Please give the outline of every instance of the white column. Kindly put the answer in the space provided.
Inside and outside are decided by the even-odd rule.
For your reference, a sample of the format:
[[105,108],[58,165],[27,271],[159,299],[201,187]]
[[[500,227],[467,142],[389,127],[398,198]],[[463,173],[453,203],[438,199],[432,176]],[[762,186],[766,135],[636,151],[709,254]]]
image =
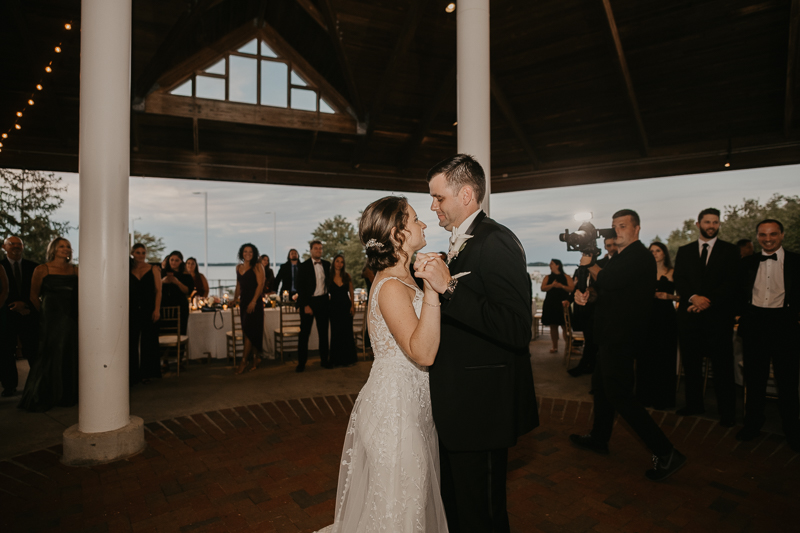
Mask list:
[[144,443],[137,429],[131,430],[142,419],[131,419],[129,411],[128,356],[128,300],[129,254],[127,249],[128,213],[130,91],[131,25],[131,0],[81,0],[80,120],[79,170],[80,176],[80,212],[79,361],[79,423],[66,431],[64,437],[64,463],[75,464],[111,461],[140,450]]
[[458,152],[473,155],[482,166],[486,174],[486,194],[482,206],[489,215],[491,184],[491,159],[490,155],[491,139],[490,104],[490,19],[489,0],[459,0],[457,4],[457,72],[458,106],[457,124]]

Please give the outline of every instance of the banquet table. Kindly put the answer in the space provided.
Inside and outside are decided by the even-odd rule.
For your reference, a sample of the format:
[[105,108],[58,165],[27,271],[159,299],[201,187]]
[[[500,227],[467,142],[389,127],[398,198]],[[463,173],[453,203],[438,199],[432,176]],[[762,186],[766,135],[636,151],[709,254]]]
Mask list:
[[[213,358],[223,358],[227,357],[226,332],[232,330],[231,309],[212,312],[191,312],[187,326],[188,346],[188,354],[190,359]],[[268,358],[275,358],[274,331],[280,327],[280,308],[266,308],[264,312],[264,322],[263,355]],[[309,350],[316,350],[319,346],[319,341],[316,324],[313,325],[309,341]]]

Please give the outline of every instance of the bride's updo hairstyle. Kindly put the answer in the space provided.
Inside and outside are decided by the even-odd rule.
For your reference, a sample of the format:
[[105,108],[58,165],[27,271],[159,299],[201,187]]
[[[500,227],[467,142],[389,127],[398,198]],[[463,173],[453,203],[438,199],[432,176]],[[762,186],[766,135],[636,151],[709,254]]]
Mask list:
[[[363,212],[359,224],[359,237],[365,248],[367,259],[367,266],[376,273],[393,266],[399,262],[400,256],[407,257],[407,255],[402,249],[405,239],[403,232],[406,228],[408,213],[408,202],[406,198],[397,196],[388,196],[371,203]],[[394,243],[391,232],[395,228]]]

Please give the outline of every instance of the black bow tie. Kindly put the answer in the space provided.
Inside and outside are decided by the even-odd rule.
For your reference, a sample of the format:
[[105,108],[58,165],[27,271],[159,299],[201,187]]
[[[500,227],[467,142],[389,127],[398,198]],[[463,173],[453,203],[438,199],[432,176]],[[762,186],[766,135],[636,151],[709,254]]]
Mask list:
[[777,257],[777,253],[774,253],[770,255],[761,255],[760,257],[760,261],[763,262],[771,259],[777,261],[778,259]]
[[312,262],[316,265],[317,264],[321,264],[321,261],[314,261]]

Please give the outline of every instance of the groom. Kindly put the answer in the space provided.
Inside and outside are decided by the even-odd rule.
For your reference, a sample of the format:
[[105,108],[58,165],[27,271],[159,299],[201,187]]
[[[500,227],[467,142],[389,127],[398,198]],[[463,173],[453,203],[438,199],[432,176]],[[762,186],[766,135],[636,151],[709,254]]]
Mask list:
[[458,154],[439,163],[428,172],[427,179],[432,199],[431,209],[437,213],[440,226],[452,232],[448,256],[449,276],[438,277],[420,272],[441,295],[442,310],[440,347],[434,364],[429,371],[432,408],[440,442],[441,490],[450,533],[479,532],[510,532],[506,504],[506,475],[508,448],[516,444],[517,438],[539,425],[529,349],[532,332],[531,283],[522,246],[510,230],[487,217],[480,207],[485,191],[484,170],[470,155]]

